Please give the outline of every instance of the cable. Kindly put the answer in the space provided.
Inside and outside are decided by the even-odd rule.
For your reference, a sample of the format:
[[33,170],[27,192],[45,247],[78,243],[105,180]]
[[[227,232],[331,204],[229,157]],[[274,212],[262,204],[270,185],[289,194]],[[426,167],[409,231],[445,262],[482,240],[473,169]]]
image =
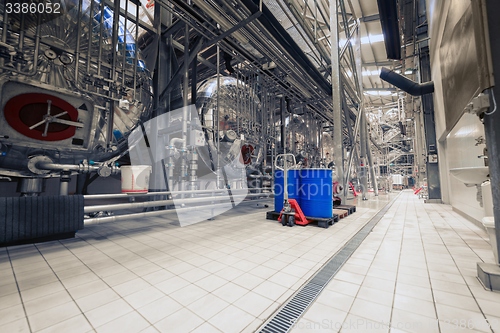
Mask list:
[[489,116],[495,113],[497,109],[497,106],[494,94],[494,90],[492,89],[490,89],[494,107],[492,111],[490,112],[485,112],[484,114],[488,116]]

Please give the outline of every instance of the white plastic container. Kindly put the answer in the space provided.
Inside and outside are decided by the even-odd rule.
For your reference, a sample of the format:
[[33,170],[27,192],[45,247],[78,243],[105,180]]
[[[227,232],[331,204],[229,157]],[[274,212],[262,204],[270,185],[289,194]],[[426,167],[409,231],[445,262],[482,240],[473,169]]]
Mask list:
[[399,174],[392,174],[392,177],[393,185],[403,185],[403,176]]
[[122,193],[147,193],[149,189],[149,183],[152,167],[147,165],[134,165],[130,166],[120,166],[121,173],[121,177]]
[[494,217],[492,216],[487,216],[482,219],[482,221],[484,226],[489,236],[491,247],[492,247],[495,259],[495,263],[498,264],[498,255],[497,242],[495,228],[495,224]]

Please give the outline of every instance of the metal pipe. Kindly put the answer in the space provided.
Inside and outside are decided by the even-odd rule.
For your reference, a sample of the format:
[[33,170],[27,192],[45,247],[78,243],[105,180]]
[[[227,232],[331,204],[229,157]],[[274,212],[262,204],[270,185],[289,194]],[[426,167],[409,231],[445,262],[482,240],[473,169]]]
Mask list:
[[[97,224],[107,222],[114,222],[124,220],[130,220],[135,218],[137,219],[146,217],[159,216],[177,212],[192,211],[192,206],[187,208],[183,208],[166,210],[154,211],[121,215],[118,215],[102,217],[86,219],[84,220],[84,224],[87,225]],[[227,207],[227,202],[222,204],[215,204],[210,207],[216,208],[219,207]],[[252,203],[259,200],[252,200]],[[262,194],[258,194],[258,196],[262,196]]]
[[[331,52],[331,62],[332,94],[333,113],[334,139],[334,158],[338,180],[340,182],[344,189],[347,187],[344,179],[343,152],[343,135],[342,112],[341,96],[340,91],[341,87],[340,76],[340,63],[338,46],[339,42],[337,0],[329,0],[330,8]],[[342,202],[345,202],[346,197],[345,191],[340,195]]]
[[69,193],[69,183],[71,180],[71,172],[67,171],[63,171],[61,172],[60,183],[60,195],[63,196],[67,196]]
[[223,189],[219,190],[196,190],[192,191],[188,190],[184,191],[164,191],[141,193],[122,193],[106,194],[102,194],[84,195],[84,200],[90,200],[113,199],[123,198],[138,197],[143,197],[161,195],[165,195],[188,194],[197,194],[220,193],[227,193],[227,189]]
[[363,111],[359,113],[360,121],[360,166],[360,176],[362,192],[362,200],[367,200],[366,194],[368,185],[367,184],[366,154],[367,144],[367,133],[366,118]]
[[[133,88],[134,86],[133,93],[133,99],[137,101],[137,74],[138,60],[139,62],[138,56],[138,52],[135,52],[134,56],[133,77]],[[136,27],[135,32],[135,38],[136,48],[139,35],[139,29],[140,28]],[[139,5],[136,5],[136,18],[139,18]]]
[[217,71],[216,69],[217,81],[216,107],[216,111],[213,115],[213,121],[217,121],[214,125],[215,134],[213,139],[216,140],[216,149],[217,161],[216,179],[217,185],[216,183],[217,188],[220,188],[220,147],[220,134],[219,136],[220,128],[219,114],[220,112],[220,96],[221,92],[220,87],[221,89],[220,82],[220,47],[218,42],[217,44],[216,51]]
[[[154,201],[139,202],[116,204],[99,205],[89,206],[84,206],[84,213],[87,213],[101,211],[115,211],[127,209],[144,208],[162,206],[177,204],[202,203],[206,202],[211,203],[222,200],[227,201],[227,195],[222,197],[206,197],[196,198],[160,200]],[[232,195],[232,198],[260,197],[262,196],[269,197],[270,193],[265,194],[257,193],[249,193],[244,195]],[[192,206],[191,209],[195,209]]]
[[366,140],[366,149],[368,162],[370,173],[371,178],[372,180],[372,184],[374,191],[374,196],[378,196],[379,193],[378,188],[378,183],[377,181],[375,169],[373,164],[373,160],[370,147],[370,140]]
[[[125,82],[126,62],[126,55],[127,35],[127,31],[128,15],[125,15],[124,18],[123,36],[122,53],[122,67],[123,65],[122,73],[122,77],[121,84],[123,88],[125,86]],[[129,14],[128,13],[128,7],[129,1],[125,1],[125,13]],[[144,11],[149,14],[147,10]],[[138,48],[136,44],[136,46],[136,51]],[[138,29],[138,27],[135,28]]]
[[281,118],[280,122],[281,132],[281,143],[282,153],[286,153],[287,152],[286,147],[286,125],[285,106],[285,101],[284,97],[281,97],[280,102],[280,114]]
[[99,166],[83,165],[84,164],[76,165],[69,164],[49,163],[41,162],[36,164],[36,167],[41,169],[48,170],[58,170],[71,171],[84,172],[95,171],[99,170]]
[[[99,21],[100,26],[98,42],[98,47],[97,68],[97,76],[101,76],[102,55],[103,48],[104,42],[103,44],[104,23],[104,16],[105,10],[104,1],[103,1],[99,4],[101,5],[100,10],[100,23]],[[94,13],[90,13],[91,17]],[[91,43],[90,39],[88,43]]]
[[84,0],[79,0],[78,3],[77,27],[77,37],[75,49],[75,65],[74,80],[77,81],[79,80],[78,75],[79,77],[80,48],[81,40],[81,31],[82,23],[81,25],[82,15],[82,1]]

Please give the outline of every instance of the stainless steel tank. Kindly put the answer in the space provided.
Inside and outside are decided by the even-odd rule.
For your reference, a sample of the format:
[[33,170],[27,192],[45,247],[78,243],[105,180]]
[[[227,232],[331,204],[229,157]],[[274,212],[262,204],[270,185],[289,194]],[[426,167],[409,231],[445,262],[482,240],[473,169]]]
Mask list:
[[[152,101],[151,76],[139,54],[135,43],[137,32],[133,35],[128,31],[139,31],[132,22],[113,12],[103,1],[91,0],[78,0],[62,0],[59,14],[15,14],[0,3],[0,175],[23,177],[43,177],[58,176],[58,168],[41,168],[42,165],[58,164],[77,165],[85,161],[90,164],[110,161],[127,150],[127,136],[149,112]],[[127,9],[140,11],[135,6]]]
[[[263,160],[262,118],[260,100],[252,88],[240,80],[232,77],[222,76],[218,80],[215,76],[200,84],[197,93],[197,107],[210,150],[222,154],[222,157],[228,154],[232,156],[236,150],[240,153],[244,164],[249,168],[256,168]],[[200,154],[204,162],[208,165],[217,165],[216,154]]]

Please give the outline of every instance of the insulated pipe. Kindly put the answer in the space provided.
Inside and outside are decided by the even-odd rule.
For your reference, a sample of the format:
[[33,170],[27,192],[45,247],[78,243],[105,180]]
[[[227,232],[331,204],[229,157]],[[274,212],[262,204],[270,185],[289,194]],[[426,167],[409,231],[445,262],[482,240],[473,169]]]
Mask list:
[[380,75],[381,79],[393,85],[414,96],[419,96],[432,93],[434,92],[434,85],[433,81],[431,81],[419,84],[395,72],[384,67],[382,67]]

